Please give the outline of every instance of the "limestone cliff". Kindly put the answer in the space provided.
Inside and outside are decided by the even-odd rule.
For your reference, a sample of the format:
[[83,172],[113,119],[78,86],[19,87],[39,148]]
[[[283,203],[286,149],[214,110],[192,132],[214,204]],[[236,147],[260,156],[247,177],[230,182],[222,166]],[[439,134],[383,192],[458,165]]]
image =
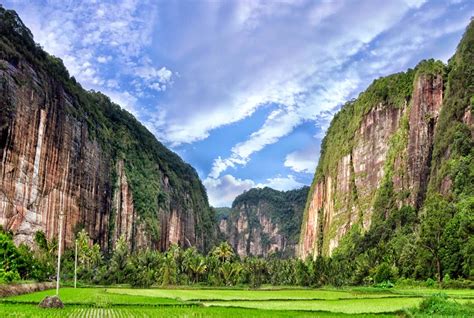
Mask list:
[[266,256],[274,254],[284,257],[294,256],[299,234],[301,219],[309,187],[304,187],[300,189],[283,192],[269,188],[257,189],[252,189],[243,193],[234,200],[231,210],[220,216],[219,227],[223,239],[227,240],[241,257],[250,256]]
[[452,182],[447,165],[451,152],[448,140],[455,140],[456,134],[447,127],[467,136],[457,138],[472,139],[474,129],[472,119],[473,98],[472,63],[474,35],[472,22],[456,53],[447,66],[439,61],[423,61],[415,69],[376,80],[357,99],[346,104],[334,118],[323,141],[321,156],[306,204],[298,250],[299,257],[330,255],[350,228],[357,223],[365,231],[369,229],[374,218],[387,216],[388,211],[385,207],[388,201],[399,207],[409,205],[417,210],[421,208],[428,191],[440,192],[448,196]]
[[31,243],[36,231],[44,231],[49,239],[57,235],[60,214],[64,214],[63,222],[65,243],[70,245],[76,231],[84,227],[96,242],[100,243],[103,249],[110,249],[119,236],[124,235],[132,249],[144,247],[164,249],[173,243],[207,249],[213,238],[211,234],[214,228],[213,213],[209,206],[206,193],[194,169],[156,140],[154,136],[131,115],[100,93],[85,90],[70,76],[60,60],[44,52],[33,40],[31,33],[23,24],[15,12],[0,8],[0,223],[5,230],[13,231],[15,242]]

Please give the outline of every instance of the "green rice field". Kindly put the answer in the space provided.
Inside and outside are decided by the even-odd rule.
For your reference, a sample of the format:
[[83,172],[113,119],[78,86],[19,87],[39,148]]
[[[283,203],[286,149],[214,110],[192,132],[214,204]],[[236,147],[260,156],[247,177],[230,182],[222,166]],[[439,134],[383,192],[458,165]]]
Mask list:
[[[0,299],[0,317],[227,317],[372,317],[392,317],[403,316],[405,311],[417,307],[426,296],[439,293],[437,289],[399,289],[381,290],[373,288],[343,289],[273,289],[262,290],[230,289],[153,289],[107,288],[61,288],[60,296],[65,305],[65,309],[41,309],[37,305],[45,296],[54,295],[56,290],[51,290]],[[474,300],[474,290],[442,290],[452,302],[465,303]]]

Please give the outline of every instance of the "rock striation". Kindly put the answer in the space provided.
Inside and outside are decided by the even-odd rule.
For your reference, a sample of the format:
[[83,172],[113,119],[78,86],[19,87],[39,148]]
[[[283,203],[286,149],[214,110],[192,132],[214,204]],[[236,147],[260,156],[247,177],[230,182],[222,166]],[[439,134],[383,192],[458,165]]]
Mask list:
[[277,255],[281,257],[287,257],[294,256],[298,240],[301,220],[309,187],[304,187],[298,190],[286,191],[278,191],[270,188],[256,189],[251,189],[238,196],[234,201],[230,210],[220,216],[219,223],[221,238],[228,241],[240,257]]
[[205,190],[194,169],[165,147],[131,115],[100,93],[85,90],[70,76],[60,60],[44,52],[33,40],[31,33],[23,24],[15,12],[0,8],[0,223],[4,229],[13,232],[15,242],[31,244],[37,231],[44,231],[49,239],[57,236],[62,213],[64,242],[70,246],[76,232],[84,227],[93,239],[105,250],[112,248],[119,237],[124,236],[132,250],[140,248],[166,249],[171,243],[208,249],[213,238],[214,221]]
[[418,210],[422,207],[428,191],[438,192],[449,197],[453,182],[449,174],[450,158],[457,140],[473,138],[474,127],[472,117],[474,99],[472,71],[468,71],[472,65],[474,34],[474,25],[472,21],[457,51],[448,65],[432,60],[422,62],[414,69],[376,80],[357,99],[346,104],[334,118],[323,142],[321,156],[306,204],[298,250],[299,257],[331,255],[346,233],[356,224],[364,231],[368,230],[375,217],[387,218],[388,210],[383,207],[388,201],[399,208],[408,205]]

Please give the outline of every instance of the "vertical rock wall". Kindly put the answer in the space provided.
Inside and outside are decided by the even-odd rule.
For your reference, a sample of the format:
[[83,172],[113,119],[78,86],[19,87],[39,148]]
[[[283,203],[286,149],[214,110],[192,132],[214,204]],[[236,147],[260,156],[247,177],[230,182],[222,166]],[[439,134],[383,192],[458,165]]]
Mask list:
[[[431,154],[433,146],[435,128],[443,98],[443,79],[441,75],[421,75],[415,78],[413,95],[411,101],[401,108],[380,104],[376,105],[364,115],[354,137],[354,143],[350,153],[342,157],[334,174],[325,176],[313,186],[308,199],[298,251],[300,257],[305,258],[310,255],[331,255],[332,251],[338,246],[341,239],[353,225],[357,223],[366,230],[370,227],[375,197],[384,175],[387,162],[387,156],[393,144],[394,135],[401,129],[408,129],[408,137],[405,144],[399,153],[394,154],[396,173],[392,175],[394,187],[397,193],[407,192],[405,196],[399,196],[399,205],[408,204],[419,207],[424,198],[429,178]],[[404,115],[408,118],[408,127],[402,126]]]
[[[15,12],[6,10],[0,6],[0,226],[13,233],[15,242],[32,244],[36,231],[43,231],[50,240],[58,235],[60,215],[64,215],[63,244],[70,245],[80,228],[85,228],[93,240],[105,250],[112,248],[119,237],[124,236],[131,249],[148,248],[166,249],[174,243],[186,246],[209,247],[215,233],[203,233],[214,227],[212,214],[205,191],[194,169],[162,145],[134,118],[100,93],[87,92],[71,78],[59,59],[50,56],[34,43],[32,36]],[[144,198],[143,190],[148,186],[153,187]],[[145,186],[141,180],[151,181]]]
[[265,257],[275,253],[283,257],[295,256],[297,241],[299,234],[300,222],[303,212],[305,202],[309,188],[304,186],[302,189],[283,192],[268,188],[260,189],[252,189],[238,196],[234,202],[233,207],[230,214],[220,220],[219,227],[221,234],[235,250],[238,255],[242,257],[251,256],[261,256]]
[[110,193],[110,186],[107,180],[109,164],[102,155],[99,145],[88,138],[88,131],[84,125],[66,114],[65,109],[72,106],[71,100],[60,86],[36,73],[29,64],[21,64],[15,67],[9,64],[7,71],[0,71],[0,77],[3,82],[2,96],[11,103],[10,120],[8,124],[9,129],[1,134],[6,141],[0,166],[0,221],[4,228],[13,232],[17,243],[23,242],[32,243],[35,231],[43,230],[49,238],[56,236],[59,226],[59,215],[64,214],[65,243],[72,241],[76,224],[82,223],[90,233],[94,233],[97,240],[103,244],[107,242],[101,230],[107,227],[110,210],[110,196],[102,196]]

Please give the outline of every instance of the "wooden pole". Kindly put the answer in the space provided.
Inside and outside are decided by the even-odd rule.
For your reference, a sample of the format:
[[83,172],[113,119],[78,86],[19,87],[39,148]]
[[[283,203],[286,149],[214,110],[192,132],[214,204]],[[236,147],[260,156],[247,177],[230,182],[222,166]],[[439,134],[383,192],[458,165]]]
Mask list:
[[56,295],[59,296],[59,292],[60,274],[60,270],[61,254],[62,238],[63,218],[63,214],[61,213],[59,217],[59,223],[60,221],[59,228],[58,248],[57,273],[56,290]]
[[78,253],[77,238],[75,241],[75,259],[74,276],[74,288],[78,287],[77,286],[77,257]]

